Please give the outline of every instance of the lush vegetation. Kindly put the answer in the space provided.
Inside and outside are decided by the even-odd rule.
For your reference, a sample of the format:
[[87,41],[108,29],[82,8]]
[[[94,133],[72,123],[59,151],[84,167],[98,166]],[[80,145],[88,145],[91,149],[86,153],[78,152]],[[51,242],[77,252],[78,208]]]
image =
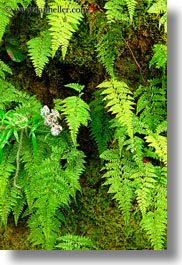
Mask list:
[[[0,226],[7,231],[12,217],[16,226],[26,223],[28,233],[26,249],[43,249],[47,250],[58,249],[68,250],[97,249],[150,249],[159,250],[166,249],[167,241],[167,86],[166,74],[167,52],[167,0],[111,0],[105,1],[65,0],[38,1],[26,0],[9,0],[0,2],[0,93]],[[44,81],[52,87],[44,91],[41,84],[38,91],[31,89],[31,79],[36,87],[37,80]],[[104,232],[97,230],[97,221],[103,227]],[[95,225],[95,234],[90,227],[91,219]],[[93,210],[93,205],[97,205],[97,212]],[[28,25],[19,29],[18,25]],[[46,7],[50,11],[43,12]],[[111,222],[112,226],[107,225]]]

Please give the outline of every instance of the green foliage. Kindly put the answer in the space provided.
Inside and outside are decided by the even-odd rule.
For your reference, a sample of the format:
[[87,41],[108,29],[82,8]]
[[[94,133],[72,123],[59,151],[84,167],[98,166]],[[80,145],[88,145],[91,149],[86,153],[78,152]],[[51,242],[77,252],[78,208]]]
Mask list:
[[103,95],[107,95],[103,99],[107,102],[106,107],[112,114],[116,115],[116,117],[119,121],[122,124],[127,126],[128,134],[132,139],[133,137],[133,132],[132,117],[132,113],[134,102],[132,97],[132,93],[126,83],[119,81],[112,79],[114,80],[106,81],[102,82],[98,87],[99,88],[105,88],[105,89],[102,93]]
[[126,2],[126,3],[128,10],[130,18],[131,23],[133,20],[134,15],[137,3],[137,1],[135,0],[125,0]]
[[161,14],[163,14],[159,21],[159,29],[163,24],[164,26],[164,30],[166,34],[167,32],[167,1],[165,0],[156,0],[154,4],[149,8],[148,13]]
[[48,61],[48,57],[52,56],[51,55],[51,38],[50,34],[48,30],[47,30],[43,32],[42,31],[40,37],[38,37],[34,38],[27,42],[29,54],[33,63],[35,70],[37,76],[41,77],[43,69],[45,65]]
[[121,33],[121,28],[114,24],[110,24],[108,28],[106,33],[102,35],[96,46],[97,51],[99,60],[102,62],[110,76],[113,77],[114,77],[114,63],[115,59],[118,54],[118,47],[122,45],[122,41],[121,37],[122,31]]
[[[75,146],[77,142],[76,140],[79,129],[81,125],[87,126],[90,119],[90,110],[88,105],[85,101],[81,99],[81,93],[79,96],[75,96],[67,97],[66,99],[62,100],[59,99],[55,100],[55,105],[56,109],[61,111],[61,112],[65,117],[67,124],[69,128],[72,140]],[[76,89],[77,91],[84,88],[82,87],[84,86],[70,84],[66,86]]]
[[103,95],[102,97],[100,93],[95,93],[95,100],[94,100],[90,103],[91,113],[91,117],[90,128],[92,137],[94,138],[97,144],[98,149],[99,153],[100,154],[107,149],[108,143],[111,138],[112,132],[113,132],[111,128],[110,127],[110,121],[111,119],[105,109],[103,102]]
[[75,12],[76,8],[77,9],[81,10],[81,6],[72,0],[65,0],[67,1],[59,0],[54,0],[54,1],[50,3],[50,8],[58,10],[61,6],[61,8],[66,10],[66,12],[52,12],[46,16],[48,16],[48,18],[50,27],[52,46],[52,56],[53,58],[58,48],[61,46],[62,55],[63,59],[65,58],[70,39],[72,38],[73,33],[77,31],[78,30],[78,26],[82,20],[83,16],[81,12]]
[[108,162],[104,166],[103,170],[106,170],[106,173],[102,176],[107,179],[104,184],[106,185],[110,185],[110,187],[108,191],[109,193],[113,193],[115,194],[113,198],[117,200],[120,208],[123,214],[123,217],[126,225],[128,225],[130,218],[130,210],[132,206],[133,197],[133,190],[132,183],[129,179],[129,175],[127,171],[127,169],[122,163],[121,155],[119,149],[111,149],[103,152],[100,156],[103,159]]
[[140,114],[140,118],[143,123],[147,128],[154,131],[160,123],[161,122],[166,118],[166,87],[161,87],[161,81],[158,79],[154,79],[156,80],[151,80],[147,86],[139,86],[139,87],[135,92],[135,98],[138,98],[136,111],[137,115]]
[[[81,190],[79,179],[85,169],[85,155],[80,149],[77,139],[80,127],[90,125],[91,136],[96,140],[103,170],[104,185],[109,185],[108,193],[112,193],[122,213],[122,217],[126,225],[125,234],[129,237],[132,212],[137,216],[141,229],[148,235],[152,248],[156,250],[163,249],[166,241],[167,207],[167,141],[166,132],[167,128],[166,115],[166,77],[167,47],[163,44],[154,44],[154,55],[149,63],[149,67],[154,66],[158,69],[157,78],[152,78],[132,92],[128,85],[115,74],[120,59],[123,36],[127,36],[130,32],[126,30],[136,18],[135,13],[139,1],[117,0],[110,0],[105,3],[105,14],[99,6],[94,14],[86,14],[94,19],[98,19],[95,34],[93,38],[98,57],[110,77],[97,86],[98,92],[94,94],[95,98],[89,105],[82,99],[84,86],[77,83],[65,85],[79,94],[54,100],[55,109],[49,110],[48,106],[43,107],[35,97],[17,89],[5,79],[5,75],[13,73],[7,64],[0,60],[0,206],[0,225],[6,227],[10,213],[14,218],[15,224],[19,223],[19,218],[27,216],[30,233],[29,238],[34,245],[46,250],[59,249],[67,250],[82,249],[88,249],[92,247],[90,240],[82,236],[68,235],[64,236],[60,231],[65,220],[65,214],[68,210],[71,202],[76,200],[76,192]],[[66,56],[69,44],[82,19],[81,6],[72,0],[54,0],[48,3],[49,7],[58,11],[47,14],[49,28],[45,25],[38,36],[27,42],[29,55],[32,61],[37,76],[41,77],[44,68],[50,56],[54,57],[58,49],[61,49],[63,61]],[[15,1],[9,0],[8,5],[12,8],[8,12],[4,12],[7,3],[0,3],[0,39],[1,41],[13,15],[13,9],[22,6],[26,8],[31,1]],[[152,5],[147,12],[157,14],[159,18],[159,30],[162,24],[167,32],[167,13],[166,0],[148,1],[144,4]],[[46,1],[36,1],[39,8],[44,8]],[[132,49],[130,49],[136,64],[138,65]],[[97,189],[91,192],[93,197]]]
[[167,58],[167,46],[163,44],[155,44],[154,47],[154,51],[155,53],[151,60],[149,65],[150,67],[155,64],[156,64],[156,68],[166,68]]
[[[1,20],[0,27],[0,41],[1,41],[6,29],[6,28],[10,21],[10,19],[13,15],[13,11],[12,10],[13,8],[17,8],[17,4],[21,1],[12,0],[8,1],[8,6],[7,8],[7,4],[6,1],[1,1],[0,4],[0,16]],[[8,8],[9,6],[11,8]]]
[[[166,132],[167,128],[166,115],[166,84],[165,80],[166,54],[166,46],[158,45],[155,48],[155,53],[150,62],[150,66],[156,64],[157,69],[162,67],[161,79],[152,79],[144,86],[140,85],[133,95],[128,87],[124,82],[113,79],[101,83],[98,87],[105,96],[103,100],[106,101],[106,107],[115,117],[111,123],[111,127],[114,131],[113,139],[111,147],[104,151],[99,157],[105,161],[103,169],[104,171],[103,178],[106,179],[104,184],[109,186],[108,192],[114,194],[113,198],[117,200],[120,209],[121,209],[126,226],[129,224],[133,202],[137,201],[136,214],[139,210],[141,214],[141,228],[148,234],[152,247],[156,250],[163,249],[166,239],[167,209],[167,198],[166,194],[167,188],[167,143]],[[159,194],[162,192],[163,196],[160,200]],[[136,108],[133,107],[136,99]],[[160,55],[162,52],[162,60]]]
[[[49,129],[43,118],[44,116],[41,105],[36,99],[23,92],[19,91],[12,85],[6,81],[1,80],[1,95],[0,126],[1,130],[0,137],[0,149],[1,153],[0,170],[0,224],[6,226],[8,218],[11,212],[17,225],[20,216],[28,216],[28,225],[30,229],[30,233],[29,238],[34,245],[38,245],[45,249],[54,249],[57,238],[60,234],[60,226],[64,221],[64,215],[69,206],[71,199],[75,199],[76,191],[80,190],[79,178],[84,170],[85,157],[84,153],[76,148],[70,138],[74,136],[75,143],[77,132],[72,129],[71,135],[65,130],[56,136],[50,134]],[[80,97],[76,97],[79,104],[77,105],[74,101],[73,107],[80,107],[82,112],[85,114],[85,119],[78,115],[76,126],[77,131],[82,123],[86,125],[86,121],[89,116],[88,107]],[[78,240],[78,247],[85,244]],[[68,107],[64,101],[64,108]],[[77,85],[81,90],[83,87]],[[69,116],[70,113],[63,112]]]
[[129,1],[123,0],[111,0],[107,1],[104,7],[106,10],[106,14],[108,23],[111,23],[117,21],[128,21],[128,15],[124,13],[124,7],[127,1],[127,4],[129,4]]
[[0,78],[5,79],[5,73],[13,74],[12,73],[12,72],[9,66],[6,64],[1,60],[0,61]]
[[149,131],[147,136],[145,138],[147,143],[149,143],[149,146],[153,147],[155,150],[155,152],[159,159],[160,160],[166,165],[167,165],[167,137],[159,135],[158,133],[153,133]]
[[90,249],[92,245],[90,240],[87,238],[83,236],[70,235],[67,235],[60,237],[56,240],[59,242],[56,246],[57,249],[66,250],[88,250]]
[[39,9],[43,9],[45,6],[45,0],[36,0],[36,3],[39,8]]
[[167,205],[166,201],[167,195],[166,187],[161,187],[161,185],[158,185],[154,194],[154,207],[155,207],[154,211],[151,211],[146,214],[143,218],[141,223],[144,230],[146,231],[150,238],[152,246],[154,247],[154,250],[159,250],[163,248],[163,245],[166,238],[167,215]]

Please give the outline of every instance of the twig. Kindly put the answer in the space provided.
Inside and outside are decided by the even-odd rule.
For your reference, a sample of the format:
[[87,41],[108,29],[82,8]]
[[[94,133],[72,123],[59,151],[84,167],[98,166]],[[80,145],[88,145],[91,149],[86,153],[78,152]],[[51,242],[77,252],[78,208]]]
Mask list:
[[14,187],[18,188],[19,189],[20,189],[23,188],[18,185],[17,184],[17,180],[19,172],[20,166],[20,153],[22,145],[23,133],[23,128],[20,133],[20,136],[18,148],[16,158],[16,170],[14,178],[14,184],[13,182]]
[[131,48],[128,43],[125,39],[126,38],[122,37],[126,45],[130,51],[135,62],[140,72],[140,74],[144,83],[146,83],[145,79],[144,78],[142,73],[142,69],[140,65],[136,59],[136,58]]

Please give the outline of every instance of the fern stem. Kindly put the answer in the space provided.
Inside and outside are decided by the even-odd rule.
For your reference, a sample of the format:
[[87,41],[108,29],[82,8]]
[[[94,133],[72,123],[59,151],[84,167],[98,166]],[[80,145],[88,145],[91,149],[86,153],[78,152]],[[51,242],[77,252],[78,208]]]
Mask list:
[[142,71],[142,69],[135,56],[131,48],[128,43],[125,39],[126,38],[122,37],[126,45],[130,51],[135,62],[140,72],[140,74],[144,83],[146,83],[146,81],[143,76]]
[[18,188],[19,189],[23,188],[21,186],[17,185],[17,181],[20,167],[20,153],[22,145],[23,133],[24,129],[22,129],[20,133],[20,136],[18,148],[16,158],[16,170],[14,178],[14,182],[13,183],[14,187]]

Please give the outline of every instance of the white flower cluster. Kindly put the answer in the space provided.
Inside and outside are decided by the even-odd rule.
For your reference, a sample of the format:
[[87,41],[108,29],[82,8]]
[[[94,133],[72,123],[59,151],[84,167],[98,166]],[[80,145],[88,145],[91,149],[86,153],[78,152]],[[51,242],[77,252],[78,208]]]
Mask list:
[[57,120],[59,116],[59,112],[56,110],[50,110],[48,106],[46,104],[41,110],[41,115],[44,119],[44,125],[51,127],[51,133],[54,137],[55,136],[59,135],[62,130],[62,126],[60,126],[57,122]]

